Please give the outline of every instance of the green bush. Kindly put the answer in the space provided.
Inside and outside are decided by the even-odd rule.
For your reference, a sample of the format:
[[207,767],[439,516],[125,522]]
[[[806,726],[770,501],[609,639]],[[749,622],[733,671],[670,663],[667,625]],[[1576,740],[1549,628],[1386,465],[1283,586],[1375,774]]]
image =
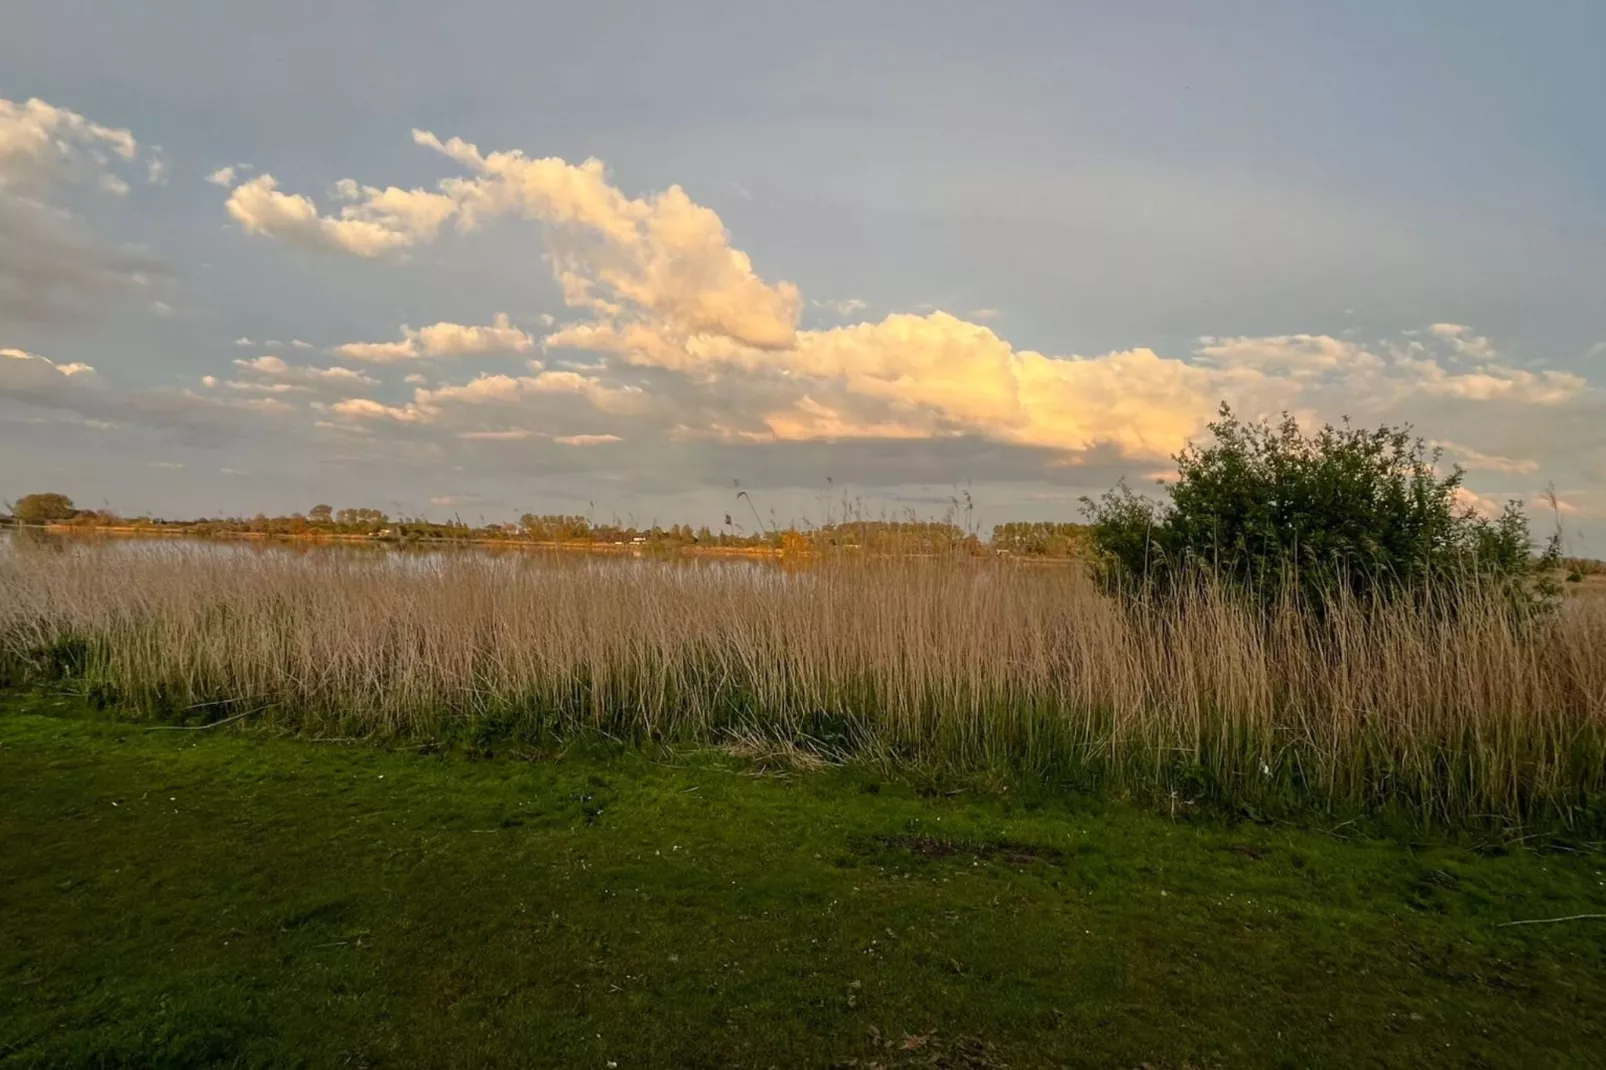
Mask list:
[[1104,579],[1122,588],[1163,589],[1200,570],[1263,596],[1274,597],[1293,592],[1321,601],[1339,592],[1365,597],[1425,589],[1454,590],[1473,579],[1526,580],[1540,575],[1558,553],[1554,545],[1536,560],[1525,513],[1513,502],[1492,520],[1456,503],[1462,470],[1438,471],[1439,454],[1405,428],[1357,429],[1346,423],[1307,436],[1287,414],[1279,424],[1245,422],[1223,404],[1207,445],[1190,444],[1176,459],[1180,478],[1167,485],[1165,502],[1137,494],[1123,483],[1097,500],[1084,499]]
[[71,520],[77,513],[71,499],[59,493],[32,493],[24,496],[18,500],[13,508],[14,515],[19,522],[26,524],[39,524]]

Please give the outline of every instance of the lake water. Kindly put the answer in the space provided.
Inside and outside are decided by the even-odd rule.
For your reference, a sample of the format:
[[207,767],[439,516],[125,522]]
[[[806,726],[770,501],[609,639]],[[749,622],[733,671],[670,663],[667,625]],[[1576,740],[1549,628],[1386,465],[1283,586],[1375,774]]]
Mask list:
[[625,549],[557,549],[510,545],[401,544],[377,542],[324,542],[305,540],[202,538],[160,535],[141,536],[13,530],[0,532],[0,555],[41,554],[82,557],[99,565],[117,561],[146,562],[155,560],[278,561],[306,558],[414,572],[429,572],[467,562],[517,570],[588,569],[627,570],[696,569],[721,574],[773,576],[796,572],[800,563],[771,556],[724,555]]

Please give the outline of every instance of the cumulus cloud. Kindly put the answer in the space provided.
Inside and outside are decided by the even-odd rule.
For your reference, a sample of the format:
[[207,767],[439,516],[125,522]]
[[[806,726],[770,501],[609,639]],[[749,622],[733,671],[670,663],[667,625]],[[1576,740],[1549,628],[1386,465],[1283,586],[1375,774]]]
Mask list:
[[498,313],[489,326],[468,326],[447,322],[441,322],[416,330],[405,325],[401,327],[402,340],[390,342],[354,342],[335,347],[331,352],[351,359],[376,363],[386,363],[432,357],[445,357],[528,352],[536,343],[528,333],[513,325],[506,313]]
[[811,302],[817,307],[826,309],[844,317],[851,316],[866,309],[868,305],[866,301],[856,298],[818,301]]
[[0,358],[8,363],[0,363],[0,388],[12,396],[24,396],[26,391],[37,387],[50,388],[59,385],[61,380],[70,380],[76,377],[92,378],[96,375],[94,367],[80,363],[58,364],[48,358],[14,348],[2,348]]
[[534,433],[527,429],[519,428],[507,428],[509,429],[467,431],[458,433],[458,438],[467,441],[523,441],[532,437]]
[[129,130],[102,126],[71,110],[54,106],[35,98],[20,104],[0,97],[0,189],[24,193],[37,192],[74,173],[91,173],[97,176],[115,175],[103,165],[107,152],[124,161],[133,161],[138,155],[137,141]]
[[473,145],[455,137],[443,142],[430,132],[414,131],[415,143],[439,151],[478,176],[443,180],[439,192],[361,186],[349,179],[337,184],[337,195],[348,202],[336,215],[321,215],[310,197],[279,192],[275,178],[267,173],[234,189],[225,207],[246,231],[369,257],[433,239],[448,219],[469,230],[499,215],[516,214],[551,226],[553,265],[569,305],[611,315],[628,306],[648,317],[659,330],[684,338],[709,332],[754,346],[782,346],[793,341],[801,297],[792,283],[767,284],[757,277],[746,254],[732,248],[720,218],[676,186],[648,198],[630,199],[609,183],[602,162],[590,159],[576,166],[558,158],[532,159],[517,151],[483,154]]
[[206,176],[206,181],[215,185],[226,188],[232,187],[235,181],[235,168],[231,166],[223,166]]
[[1460,510],[1477,514],[1491,519],[1499,516],[1507,502],[1496,497],[1479,493],[1464,486],[1458,486],[1453,493],[1454,504]]
[[1457,355],[1477,360],[1490,360],[1497,356],[1496,350],[1487,337],[1477,335],[1469,326],[1444,322],[1430,324],[1429,332],[1432,336],[1447,343]]
[[132,423],[169,430],[184,436],[204,440],[233,436],[242,428],[242,419],[257,415],[278,415],[289,412],[292,407],[274,397],[210,397],[185,389],[163,388],[128,390],[106,382],[93,367],[80,363],[57,363],[45,357],[12,348],[0,350],[0,399],[35,407],[70,412],[100,428]]
[[554,441],[560,444],[575,446],[589,446],[610,444],[623,441],[622,437],[612,434],[576,434],[572,435],[555,436]]
[[1519,475],[1531,475],[1539,472],[1540,466],[1537,461],[1529,459],[1519,459],[1485,453],[1469,446],[1449,441],[1439,441],[1434,444],[1451,456],[1460,466],[1469,471],[1488,471]]
[[120,197],[129,193],[130,185],[115,169],[138,161],[138,143],[128,130],[100,125],[75,112],[33,98],[20,104],[0,97],[0,321],[82,321],[96,315],[107,300],[149,287],[165,278],[168,269],[153,257],[134,251],[105,249],[89,238],[79,220],[60,203],[58,195],[66,186],[91,184],[105,194]]
[[[378,380],[359,371],[338,366],[324,367],[290,364],[274,354],[247,359],[237,359],[232,362],[241,378],[225,382],[223,386],[232,390],[268,394],[309,393],[316,391],[332,393],[352,393],[378,384]],[[218,385],[214,377],[208,376],[205,385],[212,387]]]
[[1354,340],[1321,335],[1295,335],[1200,339],[1199,356],[1214,367],[1248,369],[1276,373],[1309,388],[1314,380],[1337,381],[1352,390],[1363,389],[1387,396],[1440,396],[1472,401],[1505,400],[1537,405],[1555,405],[1574,399],[1590,388],[1586,379],[1573,373],[1550,370],[1535,372],[1502,364],[1488,340],[1457,324],[1434,324],[1429,333],[1434,343],[1411,339],[1370,347]]
[[226,211],[247,233],[281,238],[310,248],[342,251],[370,259],[433,238],[442,223],[457,210],[450,198],[420,190],[362,188],[355,193],[355,203],[346,204],[336,216],[321,216],[314,202],[304,195],[279,193],[277,180],[270,174],[263,174],[235,186],[226,202]]
[[[361,256],[428,242],[449,226],[466,231],[508,216],[541,224],[554,280],[574,319],[547,325],[543,348],[577,352],[553,371],[531,361],[530,375],[492,375],[431,387],[415,376],[411,401],[350,398],[323,411],[331,424],[444,435],[457,442],[542,440],[565,444],[657,435],[719,449],[859,443],[906,463],[917,449],[951,460],[966,449],[989,464],[1035,466],[1037,478],[1050,469],[1119,465],[1150,473],[1204,429],[1224,398],[1252,417],[1290,411],[1305,421],[1351,416],[1399,421],[1421,408],[1435,421],[1434,433],[1479,444],[1454,451],[1467,467],[1525,477],[1537,474],[1510,444],[1485,440],[1517,411],[1551,410],[1554,418],[1586,422],[1600,410],[1598,391],[1576,373],[1513,366],[1488,339],[1462,324],[1435,323],[1404,339],[1365,340],[1314,333],[1202,338],[1187,352],[1165,356],[1145,346],[1088,356],[1019,349],[982,322],[997,311],[981,308],[967,320],[933,308],[817,330],[800,328],[802,297],[795,285],[763,279],[716,216],[677,187],[635,198],[613,185],[603,164],[484,151],[464,141],[415,130],[414,142],[454,161],[466,171],[424,191],[337,183],[338,211],[321,215],[310,199],[276,192],[292,222],[260,231],[317,242]],[[400,340],[350,343],[332,351],[349,359],[383,363],[457,354],[528,350],[535,342],[500,316],[492,327],[403,327]],[[552,398],[584,398],[601,426],[554,426],[572,415]],[[332,235],[346,223],[370,223],[377,233],[350,242]],[[844,317],[864,311],[863,301],[814,302]]]
[[485,418],[483,414],[527,409],[533,404],[552,402],[572,410],[572,405],[564,405],[564,399],[578,398],[587,402],[594,411],[615,416],[637,415],[646,411],[650,401],[640,387],[606,382],[601,378],[570,371],[540,371],[538,362],[531,362],[536,373],[528,376],[482,375],[468,382],[435,388],[417,387],[411,401],[397,406],[365,397],[327,406],[331,415],[353,421],[392,424],[436,425],[472,434],[484,428],[462,428],[462,424]]

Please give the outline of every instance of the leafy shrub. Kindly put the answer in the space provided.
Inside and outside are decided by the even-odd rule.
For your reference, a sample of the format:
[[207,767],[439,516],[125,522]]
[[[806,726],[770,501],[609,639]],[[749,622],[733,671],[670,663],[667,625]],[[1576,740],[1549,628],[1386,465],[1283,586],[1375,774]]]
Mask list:
[[71,520],[77,513],[71,499],[59,493],[32,493],[24,496],[18,500],[13,508],[13,513],[19,522],[27,524],[38,524]]
[[1404,428],[1357,429],[1346,423],[1306,435],[1287,414],[1279,424],[1245,422],[1223,404],[1207,445],[1190,444],[1176,459],[1180,478],[1166,487],[1167,502],[1139,495],[1123,483],[1096,501],[1084,498],[1103,577],[1114,585],[1152,590],[1172,586],[1183,576],[1202,571],[1268,598],[1294,592],[1321,602],[1340,591],[1364,598],[1423,589],[1453,590],[1472,579],[1524,580],[1555,563],[1555,545],[1536,561],[1526,515],[1512,502],[1493,520],[1457,503],[1463,471],[1437,472],[1438,454]]

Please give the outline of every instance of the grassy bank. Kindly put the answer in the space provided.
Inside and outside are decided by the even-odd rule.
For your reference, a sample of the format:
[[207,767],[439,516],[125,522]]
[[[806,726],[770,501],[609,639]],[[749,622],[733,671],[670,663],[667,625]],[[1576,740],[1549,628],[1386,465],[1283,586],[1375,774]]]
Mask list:
[[1208,588],[1169,608],[1131,611],[1097,592],[1079,570],[1020,569],[996,562],[838,563],[788,572],[758,565],[449,555],[396,557],[338,552],[225,554],[159,543],[139,554],[39,549],[0,555],[0,654],[14,676],[69,674],[94,695],[158,718],[201,720],[240,715],[317,735],[535,740],[584,732],[631,740],[718,743],[733,735],[757,736],[909,768],[1004,769],[1110,792],[1255,807],[1409,812],[1425,823],[1598,824],[1606,777],[1606,598],[1572,598],[1553,618],[1515,619],[1499,595],[1464,598],[1453,615],[1410,606],[1339,605],[1320,620],[1287,605],[1268,613]]
[[152,732],[50,696],[0,696],[0,1066],[969,1066],[1589,1066],[1606,1047],[1606,923],[1588,920],[1514,926],[1501,923],[1606,911],[1606,862],[1586,845],[1367,841],[1355,829],[1224,822],[1015,791],[943,793],[849,769],[780,777],[712,751],[624,750],[486,759],[237,733],[236,728]]

